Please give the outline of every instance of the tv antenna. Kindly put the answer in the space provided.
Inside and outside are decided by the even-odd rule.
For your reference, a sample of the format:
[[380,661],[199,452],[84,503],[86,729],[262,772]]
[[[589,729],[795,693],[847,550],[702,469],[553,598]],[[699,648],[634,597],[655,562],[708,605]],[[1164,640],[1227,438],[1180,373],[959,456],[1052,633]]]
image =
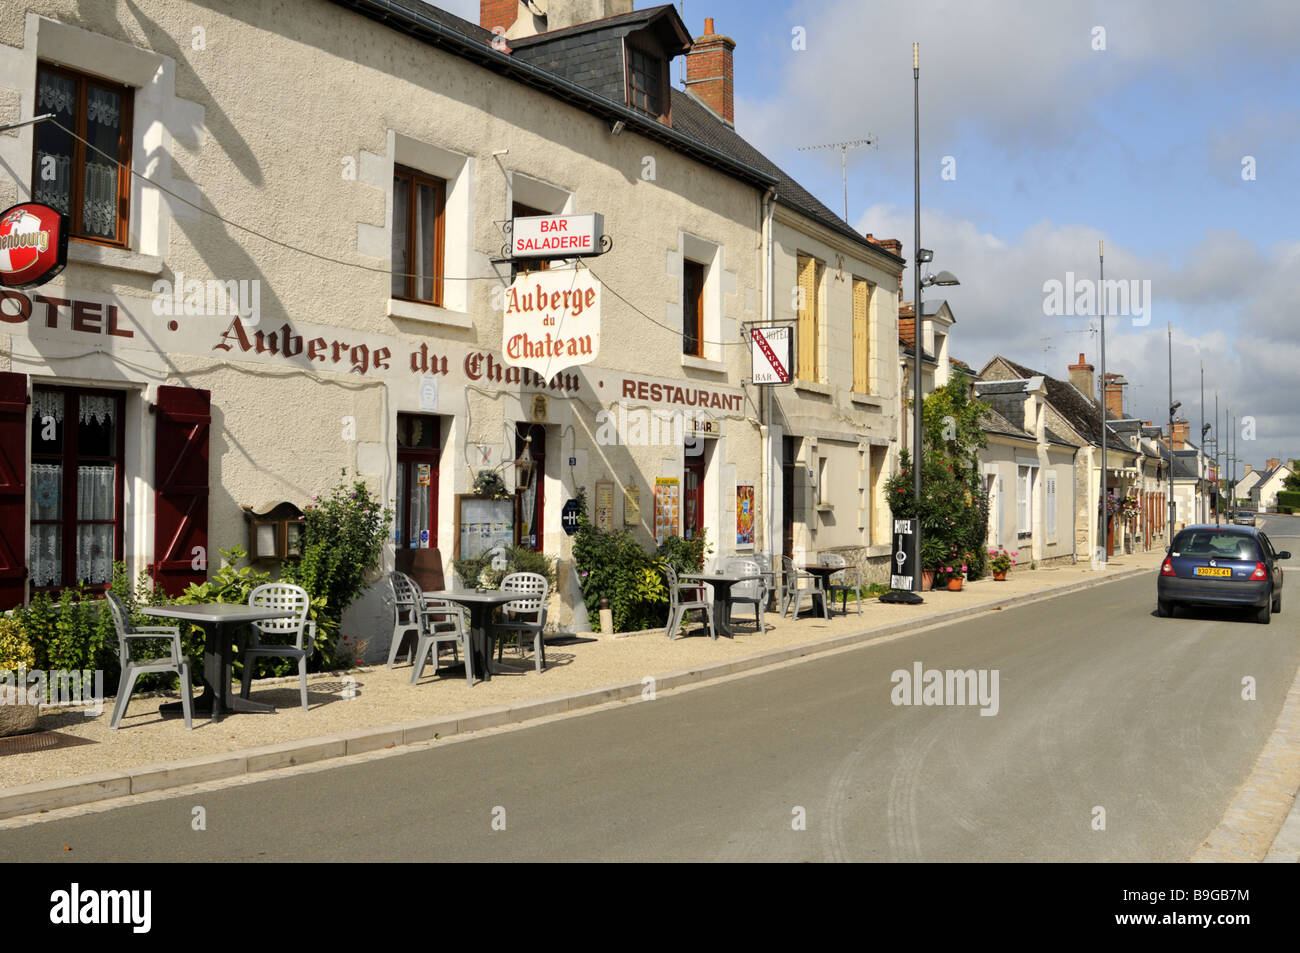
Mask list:
[[797,151],[816,151],[837,149],[841,151],[842,161],[842,172],[844,203],[844,220],[848,223],[847,182],[847,152],[851,149],[877,145],[877,138],[873,135],[863,138],[820,145],[799,147]]

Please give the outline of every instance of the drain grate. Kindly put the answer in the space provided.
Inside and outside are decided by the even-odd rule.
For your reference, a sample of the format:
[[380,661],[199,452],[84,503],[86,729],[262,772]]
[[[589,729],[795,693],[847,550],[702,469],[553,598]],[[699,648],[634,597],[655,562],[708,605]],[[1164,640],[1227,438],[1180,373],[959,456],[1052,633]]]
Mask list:
[[75,736],[53,731],[39,731],[30,733],[0,738],[0,756],[22,753],[27,753],[92,744],[97,742]]

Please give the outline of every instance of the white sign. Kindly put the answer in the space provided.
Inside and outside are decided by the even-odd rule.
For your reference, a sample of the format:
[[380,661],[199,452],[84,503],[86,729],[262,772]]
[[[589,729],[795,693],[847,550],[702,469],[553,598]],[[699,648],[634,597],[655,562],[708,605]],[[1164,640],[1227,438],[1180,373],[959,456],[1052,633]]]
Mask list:
[[503,325],[503,352],[506,365],[528,368],[547,379],[566,368],[591,363],[598,355],[600,322],[600,285],[587,269],[569,271],[552,270],[519,274],[506,292]]
[[756,384],[786,384],[791,382],[791,330],[789,326],[781,327],[756,327],[751,329],[752,380]]
[[519,258],[563,259],[600,254],[603,231],[603,216],[597,212],[577,215],[514,218],[512,228],[512,257]]

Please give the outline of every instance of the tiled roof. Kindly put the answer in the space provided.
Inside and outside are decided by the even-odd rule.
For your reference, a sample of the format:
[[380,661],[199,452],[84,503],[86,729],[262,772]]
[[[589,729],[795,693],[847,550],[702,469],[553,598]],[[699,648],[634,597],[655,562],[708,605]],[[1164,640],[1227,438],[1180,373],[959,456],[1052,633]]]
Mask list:
[[676,8],[670,3],[621,14],[617,14],[526,37],[508,40],[509,45],[516,50],[578,35],[596,30],[616,29],[625,32],[648,23],[666,14],[676,12]]

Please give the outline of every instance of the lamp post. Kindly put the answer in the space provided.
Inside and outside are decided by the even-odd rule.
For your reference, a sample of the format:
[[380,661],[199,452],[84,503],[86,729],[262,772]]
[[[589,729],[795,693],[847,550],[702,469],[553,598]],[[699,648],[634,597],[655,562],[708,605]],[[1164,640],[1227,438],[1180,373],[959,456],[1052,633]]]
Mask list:
[[1169,383],[1169,434],[1170,464],[1168,474],[1169,495],[1168,508],[1169,515],[1167,541],[1172,540],[1175,520],[1174,485],[1174,415],[1180,406],[1181,402],[1174,402],[1172,394],[1172,327],[1171,322],[1167,324]]
[[1108,552],[1107,526],[1109,518],[1107,468],[1107,412],[1106,408],[1107,396],[1105,329],[1106,310],[1104,288],[1104,241],[1099,240],[1099,265],[1100,279],[1099,288],[1102,292],[1098,295],[1100,307],[1100,378],[1101,385],[1100,416],[1100,443],[1101,447],[1100,464],[1101,475],[1100,482],[1098,533],[1099,568],[1105,569]]

